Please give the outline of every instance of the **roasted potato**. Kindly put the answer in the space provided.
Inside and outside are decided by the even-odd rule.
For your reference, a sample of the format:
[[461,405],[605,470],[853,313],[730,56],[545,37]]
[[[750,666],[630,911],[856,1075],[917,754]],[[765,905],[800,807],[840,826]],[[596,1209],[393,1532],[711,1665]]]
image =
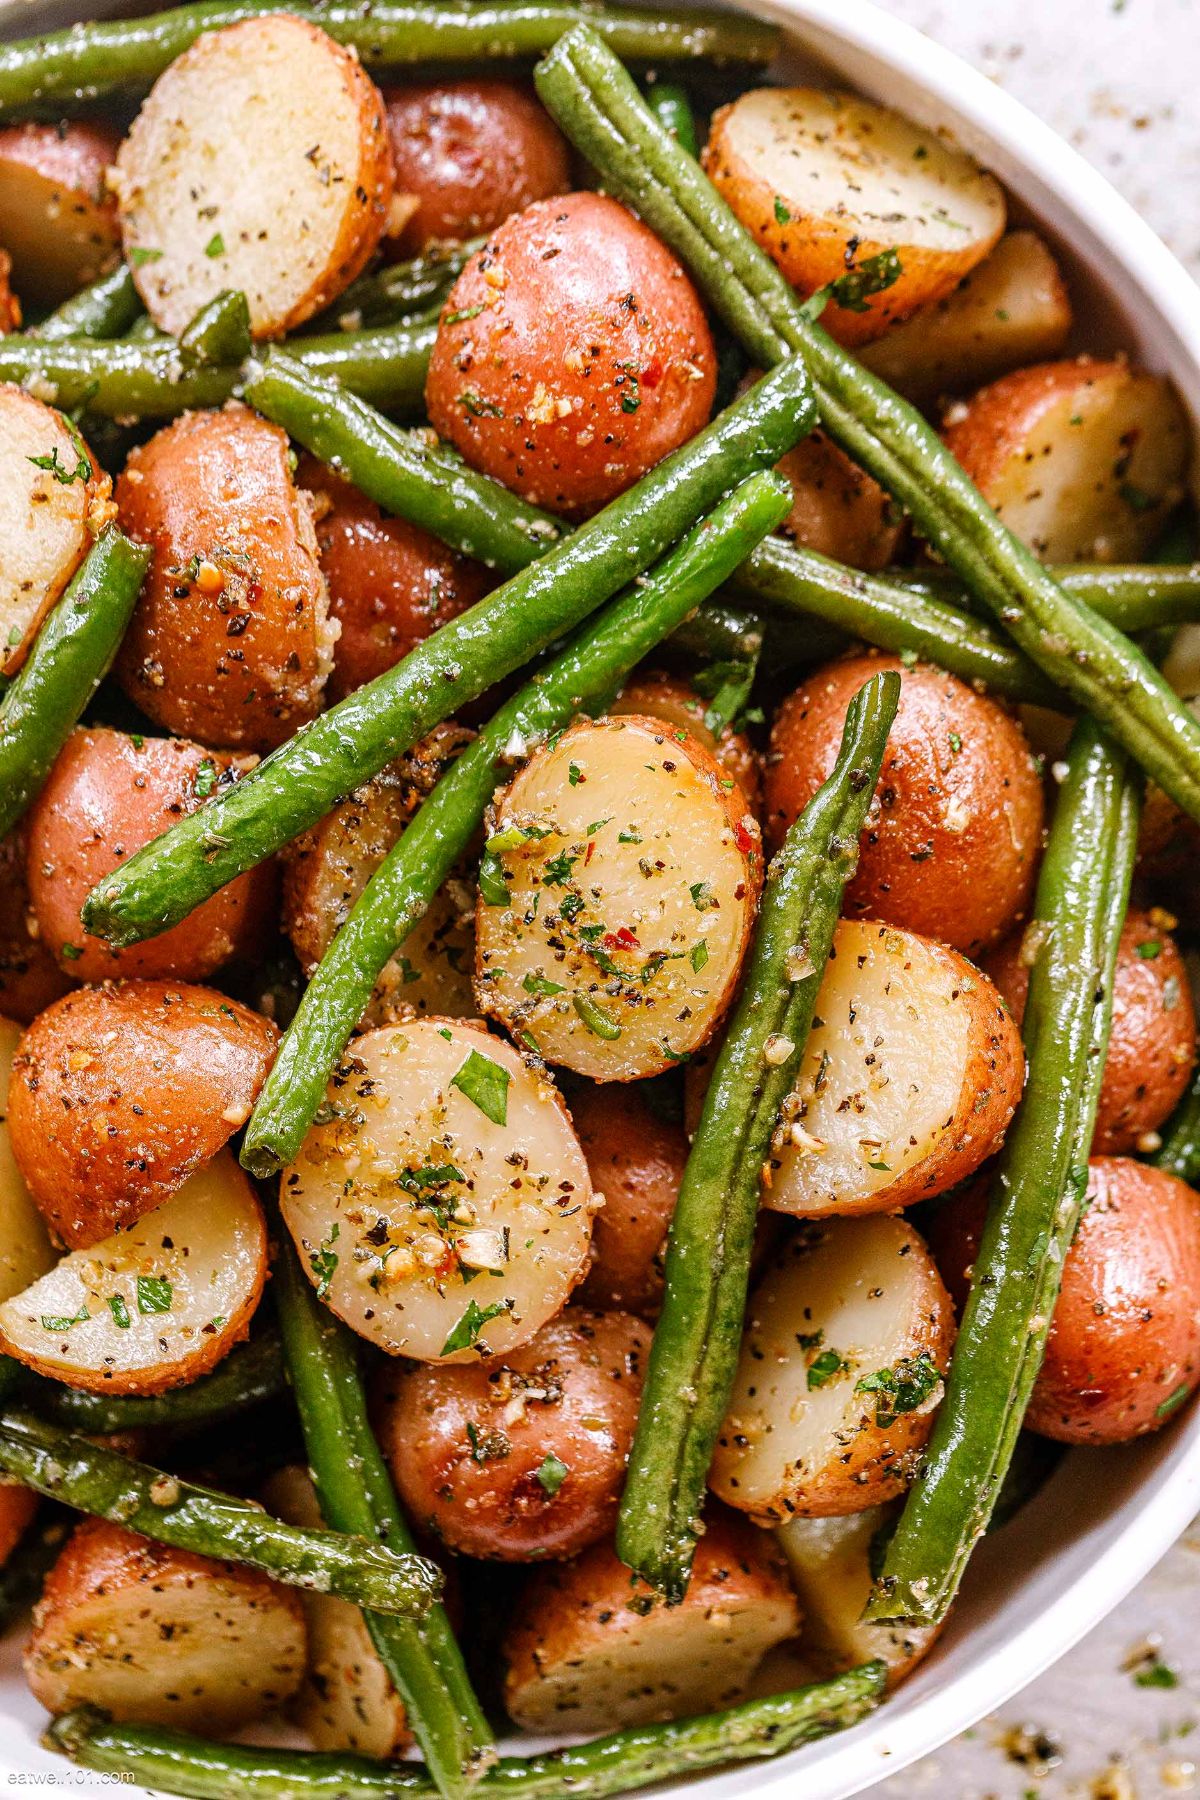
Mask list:
[[995,986],[958,953],[914,934],[872,922],[841,920],[817,999],[814,1023],[763,1176],[763,1203],[774,1210],[810,1217],[836,1217],[890,1211],[939,1194],[963,1180],[998,1148],[1021,1095],[1025,1066],[1019,1031]]
[[53,1234],[71,1248],[89,1248],[163,1203],[246,1122],[274,1056],[278,1033],[268,1020],[208,988],[148,980],[75,990],[43,1012],[25,1034],[15,1056],[9,1091],[9,1131],[18,1166]]
[[478,1005],[549,1059],[600,1081],[627,1081],[658,1073],[705,1043],[729,1005],[750,936],[763,871],[758,826],[738,785],[688,732],[647,717],[628,716],[578,724],[531,757],[493,806],[476,920]]
[[386,89],[385,101],[396,180],[397,212],[402,205],[409,215],[393,242],[398,252],[413,255],[440,241],[462,240],[493,231],[508,218],[531,203],[566,191],[569,185],[569,152],[564,139],[534,96],[524,85],[506,81],[462,79]]
[[252,18],[202,35],[158,78],[118,153],[113,179],[118,199],[124,249],[148,313],[159,328],[177,336],[201,306],[225,289],[245,292],[254,336],[271,339],[293,329],[329,305],[370,259],[388,223],[393,191],[391,152],[382,98],[354,55],[305,19],[282,13]]
[[1190,451],[1190,429],[1176,394],[1166,379],[1132,367],[1124,359],[1100,360],[1085,356],[1020,369],[987,386],[946,413],[945,443],[1003,522],[1045,562],[1136,561],[1150,551],[1169,512],[1184,496]]
[[270,750],[319,710],[337,633],[320,569],[309,499],[293,483],[287,434],[238,403],[219,411],[184,414],[131,453],[118,483],[117,500],[122,525],[132,536],[153,547],[154,558],[118,659],[118,676],[134,703],[169,732],[223,747]]
[[52,124],[25,123],[0,129],[0,240],[17,265],[19,290],[33,304],[53,307],[111,267],[117,261],[120,239],[114,199],[106,189],[106,172],[118,147],[118,133],[105,122],[77,120]]
[[793,487],[793,506],[781,529],[786,537],[835,560],[866,571],[880,570],[893,560],[903,534],[903,515],[884,490],[822,431],[818,429],[799,441],[777,466]]
[[13,1484],[0,1485],[0,1568],[6,1563],[33,1521],[39,1505],[40,1497],[33,1489]]
[[718,735],[707,722],[707,703],[690,683],[668,672],[639,668],[609,708],[610,716],[638,715],[651,717],[674,729],[683,729],[712,754],[727,776],[731,776],[753,810],[757,813],[761,795],[761,777],[758,756],[745,733],[726,724]]
[[1031,230],[1009,231],[953,291],[863,349],[862,359],[866,366],[904,394],[921,401],[975,387],[1025,365],[1062,354],[1071,328],[1072,312],[1067,289],[1057,263],[1044,241]]
[[[835,283],[820,323],[843,343],[858,345],[878,337],[891,325],[948,294],[992,248],[1004,230],[1005,200],[999,184],[941,135],[849,93],[803,88],[764,87],[749,90],[715,114],[702,162],[711,180],[792,284],[805,296]],[[877,289],[870,276],[877,271],[885,284]]]
[[19,299],[13,291],[11,284],[12,260],[6,251],[0,250],[0,334],[6,334],[19,329],[22,322],[22,311]]
[[640,1320],[620,1312],[594,1313],[573,1305],[542,1327],[530,1341],[498,1358],[456,1369],[403,1364],[383,1369],[377,1394],[376,1429],[409,1518],[463,1555],[517,1562],[569,1557],[612,1533],[637,1418],[650,1332]]
[[75,427],[64,415],[20,387],[0,382],[0,541],[5,546],[0,572],[0,676],[11,676],[19,668],[45,615],[57,601],[91,547],[96,534],[112,515],[111,484]]
[[26,847],[24,831],[16,830],[0,840],[0,1015],[26,1025],[73,986],[44,945],[30,902],[25,874]]
[[12,1150],[7,1123],[7,1101],[12,1063],[22,1035],[18,1024],[0,1016],[0,1302],[21,1291],[52,1267],[55,1259],[46,1225],[24,1182]]
[[305,1670],[305,1637],[300,1595],[241,1565],[213,1560],[158,1544],[101,1519],[86,1519],[76,1527],[47,1579],[24,1658],[25,1675],[36,1698],[54,1715],[84,1704],[97,1706],[112,1717],[221,1735],[256,1720],[295,1691]]
[[714,1509],[698,1544],[685,1600],[672,1607],[637,1581],[608,1545],[597,1544],[572,1563],[536,1573],[521,1596],[505,1642],[505,1705],[519,1726],[538,1733],[600,1732],[724,1707],[742,1698],[763,1654],[798,1631],[799,1613],[781,1554],[769,1537]]
[[388,1352],[422,1361],[472,1363],[512,1351],[558,1313],[587,1268],[594,1203],[587,1166],[557,1092],[543,1074],[525,1064],[509,1044],[476,1023],[416,1020],[353,1038],[330,1083],[325,1119],[313,1126],[281,1183],[282,1212],[320,1297],[358,1333]]
[[[1167,1119],[1187,1088],[1196,1060],[1196,1018],[1186,966],[1165,920],[1136,908],[1129,911],[1121,931],[1113,987],[1113,1016],[1092,1144],[1092,1155],[1115,1155],[1154,1145],[1143,1141]],[[1023,1018],[1030,973],[1027,955],[1037,956],[1037,935],[1030,934],[1030,942],[1020,935],[998,948],[988,959],[985,968],[1018,1022]]]
[[1018,723],[1001,704],[940,669],[865,652],[832,663],[809,675],[778,709],[773,725],[765,778],[766,834],[776,845],[834,766],[849,700],[871,675],[890,669],[902,675],[901,696],[860,849],[857,871],[846,889],[846,913],[874,918],[927,935],[972,955],[996,941],[1026,914],[1032,893],[1044,817],[1044,793],[1037,765]]
[[228,884],[173,929],[121,950],[84,931],[79,912],[88,891],[133,853],[246,771],[248,761],[180,739],[159,739],[101,728],[77,730],[68,738],[27,818],[27,885],[40,937],[65,972],[82,981],[101,981],[110,976],[173,977],[200,982],[233,957],[254,955],[262,947],[276,893],[273,865],[267,861]]
[[425,392],[431,423],[470,463],[537,504],[578,519],[601,508],[707,424],[715,392],[716,352],[701,303],[682,267],[653,233],[615,200],[593,192],[534,203],[501,226],[462,272],[443,308]]
[[687,1138],[682,1128],[659,1118],[635,1087],[603,1087],[583,1085],[571,1096],[570,1112],[589,1166],[593,1189],[605,1199],[594,1224],[592,1264],[579,1291],[579,1299],[594,1307],[623,1309],[651,1319],[661,1304],[666,1240],[688,1154]]
[[710,1470],[710,1486],[718,1496],[764,1525],[795,1515],[821,1517],[861,1511],[898,1495],[912,1478],[941,1396],[955,1329],[951,1299],[921,1237],[899,1217],[831,1219],[803,1227],[780,1249],[750,1299],[740,1361]]

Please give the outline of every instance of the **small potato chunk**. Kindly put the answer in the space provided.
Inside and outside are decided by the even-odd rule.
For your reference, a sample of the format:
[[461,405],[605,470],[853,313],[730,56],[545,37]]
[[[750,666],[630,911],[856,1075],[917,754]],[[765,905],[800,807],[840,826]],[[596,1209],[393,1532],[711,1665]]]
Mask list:
[[[7,1122],[7,1098],[12,1065],[22,1035],[18,1023],[0,1017],[0,1302],[21,1291],[52,1267],[56,1259],[44,1221],[25,1184],[12,1151]],[[0,1497],[7,1491],[0,1486]]]
[[160,329],[177,336],[200,307],[224,289],[245,291],[256,338],[279,337],[325,308],[366,265],[386,227],[393,190],[391,152],[381,96],[355,56],[308,21],[278,13],[204,33],[160,75],[118,153],[115,176],[125,251],[147,311]]
[[[1092,1144],[1092,1155],[1114,1155],[1155,1146],[1142,1141],[1167,1119],[1187,1088],[1196,1060],[1196,1018],[1186,965],[1164,919],[1136,908],[1128,912],[1120,936],[1113,986],[1113,1014]],[[1023,1019],[1031,971],[1020,936],[999,947],[987,961],[986,969],[1018,1023]]]
[[130,855],[243,773],[250,762],[182,740],[132,736],[115,730],[81,728],[73,732],[58,757],[26,823],[28,883],[41,939],[65,971],[82,981],[99,981],[111,976],[174,977],[200,982],[233,957],[254,955],[261,947],[275,896],[274,870],[268,861],[225,886],[178,925],[142,943],[119,949],[84,931],[79,912],[88,891]]
[[353,1038],[328,1090],[329,1120],[314,1126],[281,1182],[281,1208],[319,1295],[354,1330],[389,1353],[422,1361],[474,1363],[522,1345],[559,1312],[587,1267],[594,1205],[587,1166],[557,1092],[544,1075],[525,1065],[510,1045],[478,1024],[417,1020]]
[[20,303],[11,286],[12,259],[6,251],[0,250],[0,335],[19,330],[22,322],[22,311]]
[[815,670],[780,706],[773,723],[765,786],[767,840],[776,845],[834,767],[849,700],[873,674],[892,669],[901,675],[901,694],[875,795],[861,839],[858,867],[846,890],[846,914],[877,919],[930,936],[972,955],[1002,937],[1026,912],[1031,899],[1044,818],[1044,793],[1036,762],[1019,724],[1000,703],[931,665],[906,666],[897,658],[864,652]]
[[859,467],[820,429],[800,440],[776,466],[793,486],[793,506],[781,529],[784,535],[801,545],[853,567],[869,571],[880,570],[893,560],[904,530],[903,517],[884,489]]
[[574,1305],[547,1324],[525,1345],[489,1361],[453,1370],[417,1365],[385,1368],[377,1395],[376,1429],[409,1517],[462,1555],[516,1562],[568,1557],[612,1533],[637,1418],[650,1333],[642,1322],[625,1313],[592,1313]]
[[0,1346],[27,1366],[75,1387],[99,1392],[153,1394],[191,1382],[219,1362],[246,1335],[267,1275],[267,1239],[263,1213],[252,1185],[227,1150],[189,1178],[177,1194],[121,1232],[87,1248],[73,1251],[32,1285],[0,1305]]
[[607,1544],[597,1544],[572,1563],[535,1574],[520,1597],[505,1647],[505,1705],[516,1723],[528,1731],[551,1734],[600,1732],[723,1708],[742,1698],[763,1655],[799,1629],[799,1612],[782,1557],[771,1539],[728,1514],[710,1510],[696,1553],[689,1587],[683,1602],[671,1607],[637,1580]]
[[895,1520],[895,1506],[880,1506],[844,1516],[793,1519],[775,1530],[805,1616],[801,1649],[816,1661],[820,1675],[833,1675],[878,1658],[887,1665],[889,1688],[903,1680],[930,1649],[942,1628],[894,1623],[874,1624],[861,1618],[874,1586],[871,1568],[873,1545]]
[[58,966],[41,940],[39,927],[31,906],[25,876],[25,831],[19,830],[0,840],[0,1016],[26,1025],[74,985]]
[[836,1219],[805,1227],[776,1251],[773,1263],[752,1296],[734,1388],[710,1471],[710,1486],[718,1496],[764,1525],[799,1515],[819,1517],[864,1511],[904,1491],[933,1424],[955,1331],[953,1306],[921,1236],[899,1217]]
[[[849,276],[825,308],[820,323],[844,344],[862,344],[880,336],[889,326],[953,291],[963,276],[986,256],[1003,232],[1006,204],[999,184],[945,138],[854,95],[806,88],[764,87],[748,91],[715,114],[702,162],[713,183],[790,281],[804,295]],[[857,291],[852,275],[866,263],[891,251],[899,265],[893,281],[879,292]]]
[[273,748],[319,711],[338,628],[330,618],[308,498],[292,481],[287,434],[238,403],[219,411],[186,413],[131,453],[116,490],[121,523],[132,536],[151,546],[155,555],[117,662],[117,674],[133,702],[168,731],[218,746],[262,750]]
[[54,1715],[82,1705],[98,1706],[115,1719],[166,1725],[218,1736],[255,1721],[294,1692],[305,1670],[305,1634],[300,1595],[243,1566],[209,1559],[156,1543],[106,1521],[86,1518],[76,1528],[52,1570],[34,1614],[34,1627],[23,1661],[33,1695]]
[[53,1234],[72,1249],[93,1246],[165,1201],[214,1156],[247,1119],[274,1057],[278,1034],[271,1022],[211,989],[149,980],[75,990],[41,1014],[25,1034],[14,1060],[9,1093],[9,1125],[16,1162]]
[[494,805],[476,919],[476,992],[480,1007],[547,1058],[599,1081],[628,1081],[658,1073],[708,1041],[730,1002],[749,938],[761,883],[762,860],[758,827],[737,784],[691,734],[649,717],[628,716],[579,724],[532,757]]
[[966,1178],[999,1147],[1021,1094],[1025,1065],[1019,1031],[995,986],[959,954],[924,938],[873,922],[841,920],[836,933],[795,1088],[784,1108],[783,1122],[764,1172],[764,1205],[774,1210],[813,1218],[887,1212],[943,1192]]
[[106,191],[106,171],[116,152],[119,134],[107,124],[80,120],[53,125],[29,123],[0,129],[0,238],[18,270],[18,286],[29,302],[53,307],[115,264],[120,242],[114,198]]
[[0,675],[11,676],[22,663],[44,617],[64,591],[111,512],[110,483],[75,428],[62,414],[16,385],[0,384],[0,570]]
[[532,202],[565,192],[569,185],[569,149],[553,122],[527,87],[508,81],[465,79],[442,83],[413,85],[386,90],[385,99],[396,179],[397,203],[412,209],[394,244],[402,254],[415,254],[440,241],[467,239],[491,231]]
[[758,757],[747,736],[726,724],[717,737],[706,721],[706,702],[689,682],[666,672],[640,669],[617,697],[609,709],[610,716],[644,715],[660,721],[673,729],[683,729],[712,754],[727,776],[732,777],[756,814],[760,803],[761,778]]
[[[401,835],[410,817],[472,734],[456,726],[443,726],[361,789],[338,804],[321,822],[294,841],[285,854],[283,923],[306,974],[312,974],[377,867]],[[474,947],[473,892],[466,881],[451,877],[382,971],[363,1019],[363,1028],[431,1014],[460,1018],[477,1017],[471,981]]]
[[1062,354],[1073,322],[1070,301],[1059,267],[1044,241],[1030,230],[1006,232],[986,258],[950,293],[864,349],[862,360],[868,368],[909,397],[923,401],[979,385],[1028,364]]
[[1018,370],[987,386],[946,414],[944,442],[1005,524],[1045,562],[1136,561],[1149,553],[1169,512],[1183,499],[1191,444],[1187,420],[1173,388],[1165,379],[1131,367],[1123,360],[1101,361],[1084,356]]
[[651,1109],[635,1086],[622,1088],[583,1086],[572,1096],[569,1109],[588,1163],[594,1190],[605,1198],[596,1219],[593,1240],[593,1261],[578,1296],[589,1305],[624,1309],[649,1319],[657,1315],[661,1303],[666,1240],[688,1154],[687,1138],[681,1126],[666,1122]]

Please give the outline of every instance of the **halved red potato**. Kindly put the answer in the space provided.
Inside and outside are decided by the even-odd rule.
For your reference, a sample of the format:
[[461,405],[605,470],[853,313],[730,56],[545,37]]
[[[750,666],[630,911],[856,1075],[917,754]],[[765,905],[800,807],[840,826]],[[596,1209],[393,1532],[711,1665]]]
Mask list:
[[319,1296],[354,1330],[389,1353],[422,1361],[472,1363],[522,1345],[559,1312],[587,1267],[595,1206],[586,1163],[558,1094],[547,1078],[483,1025],[452,1021],[416,1020],[354,1037],[328,1088],[327,1118],[313,1126],[281,1182],[281,1209]]
[[376,1394],[375,1427],[409,1517],[462,1555],[516,1562],[568,1557],[612,1533],[637,1418],[651,1332],[627,1312],[594,1313],[571,1305],[519,1348],[475,1366],[450,1369],[421,1365],[385,1367]]
[[[317,824],[294,841],[285,854],[283,923],[306,974],[312,974],[381,861],[400,837],[406,824],[471,734],[464,729],[446,724],[338,805]],[[362,1022],[364,1028],[429,1014],[466,1018],[478,1016],[470,980],[474,955],[474,894],[467,881],[452,877],[433,899],[425,913],[381,972]]]
[[44,1221],[27,1188],[12,1151],[7,1122],[7,1099],[12,1063],[22,1036],[20,1025],[6,1018],[0,1018],[0,1302],[23,1290],[52,1267],[56,1259]]
[[804,438],[783,457],[776,468],[792,483],[793,506],[781,529],[784,535],[804,546],[856,568],[871,571],[882,569],[893,559],[904,530],[903,514],[883,488],[853,461],[819,428]]
[[88,891],[129,856],[246,771],[253,762],[178,739],[151,738],[103,728],[77,729],[68,738],[26,820],[27,880],[41,939],[66,972],[83,981],[99,981],[111,976],[174,977],[200,982],[234,956],[252,956],[262,945],[275,895],[274,870],[268,861],[224,887],[178,925],[142,943],[119,949],[84,931],[79,912]]
[[16,263],[19,287],[29,301],[53,307],[98,276],[117,261],[120,241],[115,202],[106,186],[106,172],[117,150],[119,132],[104,122],[78,120],[51,125],[28,123],[0,129],[0,239]]
[[45,615],[61,595],[111,514],[111,484],[74,426],[62,414],[21,387],[0,382],[0,541],[5,549],[0,564],[0,675],[11,675],[19,668]]
[[752,809],[757,812],[760,799],[761,777],[758,757],[746,734],[726,724],[717,735],[706,722],[707,704],[692,685],[680,677],[663,671],[639,669],[608,708],[610,716],[640,715],[659,720],[673,728],[682,728],[716,759],[726,774],[734,779]]
[[154,558],[118,659],[117,674],[134,703],[170,732],[216,746],[271,749],[319,711],[337,634],[319,564],[309,497],[294,485],[287,434],[240,404],[232,403],[220,411],[187,413],[131,452],[116,489],[121,523],[130,534],[153,548]]
[[959,1184],[998,1148],[1021,1095],[1025,1066],[1019,1030],[996,987],[960,954],[927,939],[876,922],[839,921],[795,1087],[787,1101],[763,1176],[763,1204],[774,1210],[814,1218],[894,1211]]
[[114,1719],[156,1723],[218,1735],[255,1721],[294,1692],[303,1675],[305,1659],[304,1618],[299,1594],[244,1566],[201,1557],[151,1541],[101,1519],[85,1519],[76,1528],[47,1578],[24,1657],[25,1674],[34,1695],[54,1715],[81,1705],[99,1706]]
[[634,1086],[619,1088],[581,1086],[571,1097],[570,1109],[596,1192],[605,1198],[596,1218],[593,1239],[593,1260],[578,1296],[591,1306],[623,1309],[648,1318],[656,1316],[661,1303],[666,1240],[689,1150],[683,1127],[660,1118]]
[[981,390],[946,413],[945,443],[1005,524],[1045,562],[1135,561],[1149,552],[1168,514],[1184,496],[1191,442],[1186,416],[1170,382],[1118,359],[1100,360],[1085,356],[1017,370]]
[[879,1658],[887,1667],[889,1688],[901,1682],[930,1650],[942,1627],[870,1622],[861,1617],[873,1590],[872,1565],[877,1545],[895,1523],[896,1505],[882,1505],[844,1516],[795,1518],[775,1529],[804,1615],[801,1649],[816,1662],[818,1674],[828,1676]]
[[0,1015],[26,1025],[68,990],[72,984],[41,941],[39,927],[31,907],[25,875],[25,832],[19,829],[0,840]]
[[192,1176],[173,1197],[120,1232],[85,1249],[72,1251],[31,1285],[0,1304],[0,1347],[25,1365],[74,1387],[100,1392],[153,1394],[186,1384],[213,1368],[247,1333],[267,1276],[267,1234],[262,1210],[253,1187],[227,1150]]
[[0,250],[0,333],[6,334],[19,329],[22,322],[22,311],[20,303],[11,286],[12,260],[7,251]]
[[167,1200],[245,1124],[274,1056],[279,1033],[268,1020],[209,988],[146,980],[75,990],[41,1014],[25,1034],[14,1060],[9,1093],[9,1130],[17,1163],[52,1233],[72,1249],[93,1246]]
[[900,1494],[912,1478],[941,1396],[955,1329],[951,1299],[921,1237],[899,1217],[832,1219],[805,1227],[775,1252],[775,1259],[751,1297],[737,1374],[711,1466],[710,1487],[722,1499],[765,1525],[799,1515],[820,1517],[862,1511]]
[[762,1657],[775,1645],[795,1635],[801,1619],[782,1556],[772,1539],[726,1513],[710,1509],[695,1555],[690,1584],[684,1600],[673,1607],[638,1581],[607,1544],[597,1544],[572,1563],[535,1574],[521,1595],[505,1643],[505,1704],[514,1721],[528,1731],[553,1734],[604,1731],[723,1708],[742,1698]]
[[[803,88],[764,87],[748,91],[715,114],[702,162],[714,184],[790,281],[804,295],[841,280],[820,323],[844,344],[861,344],[881,335],[889,326],[952,291],[965,274],[985,257],[1003,231],[1006,207],[1001,186],[944,137],[850,93]],[[858,292],[853,276],[866,262],[892,252],[895,258],[895,278],[880,293]]]
[[1026,365],[1062,354],[1073,322],[1069,295],[1059,267],[1045,242],[1032,230],[1007,231],[991,251],[948,295],[923,309],[863,350],[862,360],[868,368],[908,396],[922,401],[976,386]]
[[147,311],[158,328],[177,336],[200,307],[224,289],[246,293],[254,336],[278,337],[324,309],[365,266],[387,226],[393,190],[390,144],[381,96],[354,55],[307,20],[283,13],[254,18],[203,34],[161,74],[119,150],[114,174],[125,252]]
[[476,919],[476,995],[481,1007],[549,1060],[601,1081],[628,1081],[658,1073],[708,1041],[730,1002],[749,939],[761,882],[762,860],[758,827],[737,784],[691,734],[648,717],[628,716],[578,724],[532,756],[493,806]]

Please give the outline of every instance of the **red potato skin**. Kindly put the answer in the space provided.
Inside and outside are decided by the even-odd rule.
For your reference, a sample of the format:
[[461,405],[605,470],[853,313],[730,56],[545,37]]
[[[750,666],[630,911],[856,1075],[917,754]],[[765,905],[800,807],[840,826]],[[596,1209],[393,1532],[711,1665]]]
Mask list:
[[[1196,1060],[1196,1020],[1187,970],[1174,938],[1145,911],[1131,908],[1121,931],[1113,987],[1113,1017],[1092,1143],[1093,1156],[1116,1156],[1137,1149],[1145,1134],[1153,1133],[1168,1117],[1187,1089]],[[1023,1017],[1030,976],[1019,935],[996,948],[984,966],[1019,1023]]]
[[528,204],[565,192],[569,185],[569,150],[560,133],[528,88],[511,82],[467,79],[445,83],[413,85],[386,90],[384,97],[396,179],[397,199],[416,206],[393,243],[399,255],[415,255],[438,241],[459,241],[490,232]]
[[[1063,1278],[1044,1359],[1024,1421],[1029,1428],[1063,1443],[1096,1445],[1123,1442],[1156,1430],[1173,1417],[1200,1380],[1200,1202],[1192,1188],[1175,1177],[1130,1158],[1102,1156],[1090,1159],[1085,1210],[1063,1267]],[[987,1210],[988,1183],[980,1180],[936,1211],[928,1238],[951,1294],[962,1309]]]
[[22,312],[20,303],[11,286],[12,258],[6,251],[0,250],[0,335],[19,330],[22,322]]
[[116,490],[120,523],[133,537],[153,548],[154,558],[118,659],[117,674],[130,699],[168,732],[220,747],[271,750],[320,709],[331,660],[332,636],[309,503],[293,484],[286,433],[235,402],[220,411],[186,413],[131,453]]
[[39,1013],[67,992],[73,984],[62,972],[41,939],[38,924],[32,910],[25,875],[25,831],[19,830],[0,840],[0,1016],[28,1026]]
[[34,1490],[22,1486],[5,1484],[0,1486],[0,1568],[5,1565],[36,1514],[40,1498]]
[[536,203],[508,220],[464,269],[443,309],[425,391],[431,423],[469,462],[531,501],[578,520],[606,505],[708,422],[715,391],[716,361],[713,340],[696,291],[681,266],[652,233],[619,203],[599,194],[577,193]]
[[[106,188],[106,171],[115,159],[120,140],[119,131],[103,122],[79,120],[52,125],[27,123],[0,129],[0,237],[17,265],[18,284],[29,300],[55,305],[114,265],[120,241],[115,199]],[[10,189],[20,186],[21,205]]]
[[[416,1524],[459,1552],[474,1557],[513,1562],[569,1557],[612,1532],[637,1417],[651,1333],[641,1321],[621,1312],[594,1313],[572,1305],[518,1349],[475,1366],[399,1365],[385,1369],[377,1395],[376,1426],[402,1500]],[[550,1492],[538,1476],[548,1457],[557,1458],[567,1471],[556,1491]]]
[[334,703],[392,667],[418,643],[484,596],[493,581],[483,566],[452,551],[425,532],[399,518],[385,516],[375,503],[312,457],[303,457],[296,480],[313,498],[321,568],[328,586],[330,615],[341,624],[327,693]]
[[694,736],[736,782],[751,810],[757,815],[761,806],[761,774],[759,758],[746,735],[726,724],[718,739],[709,728],[705,720],[706,702],[688,682],[666,672],[640,669],[609,709],[610,714],[638,714],[660,719],[671,727],[681,727]]
[[14,1060],[8,1098],[8,1123],[13,1151],[28,1188],[54,1235],[70,1248],[87,1247],[129,1224],[171,1196],[195,1170],[211,1159],[248,1117],[274,1056],[279,1034],[271,1022],[212,989],[157,981],[133,981],[75,990],[43,1012],[25,1034]]
[[586,1157],[594,1189],[604,1195],[605,1205],[596,1216],[593,1232],[593,1263],[579,1290],[579,1298],[591,1307],[623,1309],[648,1319],[656,1316],[661,1306],[666,1239],[688,1154],[687,1138],[682,1128],[658,1118],[635,1088],[587,1085],[570,1098],[571,1117]]
[[946,673],[921,664],[908,668],[897,658],[869,653],[850,657],[817,671],[782,702],[773,725],[765,781],[766,835],[775,846],[833,768],[850,699],[872,674],[893,669],[902,676],[901,696],[875,796],[861,840],[858,870],[846,889],[846,916],[874,918],[921,933],[971,955],[995,942],[1025,915],[1031,897],[1044,822],[1044,795],[1035,760],[1018,724],[1000,704]]
[[131,854],[204,802],[196,783],[210,781],[214,793],[245,771],[245,761],[182,740],[134,737],[109,729],[76,729],[64,746],[27,820],[27,881],[41,939],[66,973],[91,983],[113,977],[168,977],[201,982],[234,956],[252,956],[264,944],[276,893],[275,869],[268,862],[234,880],[168,932],[121,950],[82,930],[79,911],[88,892]]

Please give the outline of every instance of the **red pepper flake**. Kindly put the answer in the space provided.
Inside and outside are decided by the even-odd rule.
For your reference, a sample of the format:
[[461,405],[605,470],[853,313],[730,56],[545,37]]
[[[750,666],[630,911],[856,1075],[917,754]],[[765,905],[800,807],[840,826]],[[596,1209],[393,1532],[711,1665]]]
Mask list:
[[756,842],[755,838],[747,828],[743,822],[739,820],[734,827],[733,834],[735,845],[744,854],[748,854],[753,851]]
[[658,356],[654,356],[646,367],[639,372],[639,380],[642,387],[653,389],[661,382],[663,375],[663,366],[661,360]]
[[617,932],[607,932],[602,939],[603,947],[610,951],[621,949],[628,950],[641,948],[639,941],[631,928],[622,925]]

